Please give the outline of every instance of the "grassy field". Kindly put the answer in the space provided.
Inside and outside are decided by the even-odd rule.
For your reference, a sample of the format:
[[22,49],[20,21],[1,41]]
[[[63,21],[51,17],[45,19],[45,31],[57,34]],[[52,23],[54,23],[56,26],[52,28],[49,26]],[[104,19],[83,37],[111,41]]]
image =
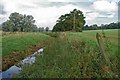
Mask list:
[[49,37],[49,36],[42,33],[37,33],[35,32],[31,33],[17,32],[11,33],[13,32],[3,32],[2,37],[2,49],[1,47],[2,51],[2,69],[3,71],[9,68],[13,65],[17,63],[21,60],[28,56],[29,55],[30,55],[40,48],[45,46],[45,42]]
[[47,39],[49,37],[47,35],[40,33],[8,33],[10,32],[6,33],[3,32],[2,38],[2,42],[3,46],[2,47],[2,55],[3,57],[12,53],[13,52],[20,52],[24,50],[29,49],[27,48],[33,45],[36,45],[41,42]]
[[[120,45],[118,45],[118,42],[120,39],[118,35],[118,29],[110,30],[112,29],[108,30],[104,30],[106,37],[107,38],[103,38],[104,42],[105,42],[105,46],[106,46],[109,52],[110,53],[114,55],[116,53],[118,53],[118,47],[120,47]],[[92,47],[95,48],[96,48],[97,44],[96,45],[97,42],[96,37],[96,33],[98,33],[102,35],[102,31],[100,30],[91,30],[89,31],[85,31],[81,33],[69,33],[69,35],[71,39],[74,39],[79,38],[77,39],[82,40],[88,43],[86,44]]]
[[97,44],[95,36],[97,32],[99,32],[101,35],[101,31],[97,31],[96,30],[94,31],[85,31],[81,33],[70,32],[66,32],[64,36],[63,33],[46,33],[47,35],[54,36],[49,38],[49,41],[47,41],[47,44],[43,53],[44,53],[44,56],[42,57],[38,56],[37,59],[36,63],[32,65],[24,65],[23,67],[23,71],[18,75],[14,77],[21,78],[86,78],[95,77],[100,78],[102,77],[107,78],[118,77],[120,73],[119,74],[120,57],[118,53],[118,39],[117,30],[105,30],[106,37],[107,37],[104,42],[105,44],[105,48],[107,49],[106,53],[110,54],[108,56],[110,60],[110,65],[106,64],[105,58],[104,58],[103,54],[100,53],[100,50]]

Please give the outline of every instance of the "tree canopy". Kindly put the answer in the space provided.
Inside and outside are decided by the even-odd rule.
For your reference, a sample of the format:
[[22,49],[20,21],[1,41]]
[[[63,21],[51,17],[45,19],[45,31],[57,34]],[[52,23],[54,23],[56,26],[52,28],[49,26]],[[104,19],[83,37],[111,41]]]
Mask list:
[[35,21],[32,15],[24,15],[26,14],[23,15],[16,12],[12,13],[11,13],[9,17],[9,20],[5,21],[2,25],[2,30],[5,31],[10,31],[14,32],[16,31],[27,32],[32,31],[34,31],[32,32],[37,31],[37,26],[35,25]]
[[57,21],[56,22],[55,26],[54,26],[52,31],[70,31],[71,30],[76,31],[80,31],[83,26],[84,26],[85,22],[84,18],[85,20],[85,18],[82,11],[75,9],[68,14],[61,15]]
[[47,33],[49,31],[49,27],[46,27],[45,30]]

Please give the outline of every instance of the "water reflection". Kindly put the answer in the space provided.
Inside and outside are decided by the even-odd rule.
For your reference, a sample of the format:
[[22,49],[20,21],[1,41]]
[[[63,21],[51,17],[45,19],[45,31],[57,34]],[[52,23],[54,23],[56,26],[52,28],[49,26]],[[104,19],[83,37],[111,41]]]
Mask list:
[[39,55],[43,56],[43,52],[44,48],[42,48],[40,49],[33,54],[27,57],[21,61],[16,65],[11,66],[10,68],[5,71],[1,72],[0,73],[0,79],[3,78],[13,78],[11,77],[15,74],[19,74],[20,73],[22,69],[21,65],[27,64],[31,64],[35,63],[36,57],[37,54],[41,54]]

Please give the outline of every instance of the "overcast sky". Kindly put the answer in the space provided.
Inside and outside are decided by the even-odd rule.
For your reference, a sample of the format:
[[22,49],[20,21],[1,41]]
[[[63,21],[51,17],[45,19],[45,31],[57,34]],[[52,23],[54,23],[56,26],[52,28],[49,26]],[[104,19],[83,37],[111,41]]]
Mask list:
[[86,24],[90,25],[92,24],[96,24],[100,25],[101,24],[105,24],[113,22],[117,22],[118,20],[118,1],[120,0],[0,0],[0,24],[8,19],[9,15],[14,12],[18,12],[22,14],[32,15],[36,21],[36,25],[39,27],[49,27],[51,30],[55,24],[57,19],[63,14],[68,13],[74,9],[76,8],[77,9],[81,10],[84,14],[86,18]]

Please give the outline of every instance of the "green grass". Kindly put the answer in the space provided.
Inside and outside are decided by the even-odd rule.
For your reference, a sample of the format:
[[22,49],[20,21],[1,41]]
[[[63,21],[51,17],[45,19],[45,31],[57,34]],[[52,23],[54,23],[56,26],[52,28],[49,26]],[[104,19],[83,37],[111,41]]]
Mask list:
[[[72,39],[77,39],[82,40],[86,42],[87,42],[88,45],[94,48],[96,48],[97,44],[96,35],[96,33],[98,33],[102,35],[102,31],[100,30],[92,30],[88,31],[84,31],[81,33],[77,32],[79,33],[75,33],[71,32],[73,33],[70,32],[69,34],[69,38]],[[111,30],[104,30],[105,34],[107,38],[103,39],[105,43],[105,46],[109,45],[107,48],[109,52],[110,50],[111,55],[112,54],[118,53],[118,45],[119,47],[118,42],[118,36],[119,38],[118,33],[118,29],[113,29],[115,30],[111,29],[113,30],[109,29]]]
[[10,54],[15,51],[21,52],[22,51],[28,49],[28,47],[33,46],[31,45],[35,45],[43,41],[44,39],[45,41],[48,37],[49,36],[41,33],[3,33],[2,42],[2,55],[3,57]]
[[[118,66],[120,63],[120,62],[117,57],[118,57],[118,53],[113,56],[112,57],[111,53],[109,58],[111,62],[110,66],[106,65],[106,63],[103,55],[101,54],[95,38],[95,36],[96,32],[100,32],[101,31],[86,31],[82,33],[80,33],[68,32],[66,37],[64,38],[63,39],[58,37],[54,38],[50,38],[47,44],[43,53],[44,53],[44,55],[43,57],[37,56],[37,59],[35,64],[31,65],[24,65],[23,67],[23,71],[18,75],[14,77],[21,78],[86,78],[95,77],[100,78],[102,77],[107,78],[111,78],[119,73],[118,70]],[[108,36],[117,36],[116,33],[112,33],[112,29],[110,33],[108,30],[108,33],[114,34]],[[110,52],[115,52],[111,50]],[[116,48],[115,46],[114,48]]]
[[0,56],[2,56],[2,31],[0,31]]
[[[92,30],[88,31],[84,31],[81,33],[72,33],[70,34],[75,34],[79,37],[83,39],[89,40],[96,41],[96,36],[95,38],[96,34],[96,33],[100,33],[102,36],[102,31],[100,30]],[[116,30],[104,30],[105,34],[108,38],[113,44],[118,45],[118,29],[114,29]]]

